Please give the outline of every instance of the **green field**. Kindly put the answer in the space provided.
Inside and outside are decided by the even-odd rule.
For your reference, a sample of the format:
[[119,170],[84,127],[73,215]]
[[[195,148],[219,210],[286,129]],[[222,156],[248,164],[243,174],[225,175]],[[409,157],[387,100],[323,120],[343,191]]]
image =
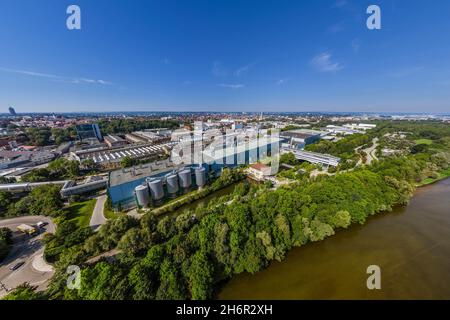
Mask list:
[[89,226],[90,219],[92,215],[96,203],[96,199],[92,199],[87,201],[73,203],[66,207],[67,216],[68,220],[77,222],[78,227],[83,228]]
[[113,219],[122,216],[127,214],[123,212],[114,212],[113,210],[106,208],[106,205],[103,213],[106,219]]
[[415,140],[414,142],[419,145],[420,144],[430,145],[432,144],[432,140],[428,139],[417,139],[419,140]]

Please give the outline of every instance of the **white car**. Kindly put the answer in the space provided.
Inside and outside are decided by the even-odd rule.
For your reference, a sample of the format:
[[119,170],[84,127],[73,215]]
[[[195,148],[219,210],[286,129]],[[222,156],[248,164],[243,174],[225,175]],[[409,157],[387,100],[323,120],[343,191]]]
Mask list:
[[39,222],[35,225],[39,228],[41,228],[47,225],[47,223],[45,222],[39,221],[41,222]]

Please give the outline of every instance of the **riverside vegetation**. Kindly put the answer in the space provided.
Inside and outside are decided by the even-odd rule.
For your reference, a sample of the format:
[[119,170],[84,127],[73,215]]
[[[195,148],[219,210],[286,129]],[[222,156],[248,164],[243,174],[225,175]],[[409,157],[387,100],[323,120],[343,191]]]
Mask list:
[[[321,240],[332,235],[340,228],[346,228],[353,224],[364,224],[368,217],[377,213],[389,211],[395,206],[407,204],[418,184],[422,181],[447,171],[450,166],[450,130],[448,125],[382,123],[371,135],[379,135],[409,126],[414,133],[412,139],[425,138],[433,141],[427,147],[403,156],[384,158],[367,166],[355,167],[353,171],[341,172],[331,176],[321,175],[313,178],[303,175],[294,182],[274,190],[264,185],[238,184],[233,193],[209,203],[206,207],[200,206],[194,211],[187,211],[175,216],[158,217],[148,213],[139,221],[127,216],[121,216],[108,222],[97,233],[81,235],[63,247],[55,259],[56,273],[47,291],[38,296],[53,299],[206,299],[213,298],[221,284],[235,274],[245,272],[254,273],[264,268],[273,260],[283,260],[287,252],[294,247]],[[69,290],[66,286],[66,267],[73,264],[81,266],[81,286],[79,290]],[[85,262],[90,258],[113,249],[118,249],[119,253],[113,263],[103,259],[91,264]],[[343,149],[336,152],[345,152],[354,148],[353,144],[346,146],[342,142]],[[23,286],[11,296],[20,296],[20,290],[30,290],[28,286]],[[58,235],[59,229],[56,235],[64,245],[67,239],[64,234]],[[367,143],[371,139],[363,139],[360,143]]]

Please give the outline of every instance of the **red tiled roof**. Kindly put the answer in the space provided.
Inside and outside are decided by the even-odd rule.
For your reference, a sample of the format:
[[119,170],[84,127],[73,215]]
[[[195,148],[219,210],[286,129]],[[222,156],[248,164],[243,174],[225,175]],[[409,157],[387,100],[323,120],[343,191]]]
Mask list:
[[261,171],[269,168],[268,166],[260,163],[255,163],[257,164],[252,164],[250,167],[256,170]]

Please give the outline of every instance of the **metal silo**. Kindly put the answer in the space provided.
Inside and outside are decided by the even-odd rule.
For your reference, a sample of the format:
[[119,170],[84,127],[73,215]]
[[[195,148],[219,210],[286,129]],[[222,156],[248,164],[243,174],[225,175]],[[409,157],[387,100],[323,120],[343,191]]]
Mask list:
[[192,183],[191,177],[191,173],[190,169],[184,169],[178,173],[180,184],[181,187],[186,189],[190,187]]
[[179,191],[178,176],[175,174],[177,173],[172,173],[166,176],[167,187],[167,190],[169,194],[174,194],[178,192]]
[[138,205],[141,207],[147,208],[149,206],[150,200],[150,196],[148,188],[146,185],[140,185],[135,188],[135,192]]
[[152,179],[154,180],[150,180],[148,183],[150,190],[151,195],[153,200],[159,200],[163,198],[164,196],[163,184],[161,179]]
[[206,185],[206,171],[204,167],[198,167],[196,168],[195,169],[195,173],[196,183],[198,187],[202,187]]

